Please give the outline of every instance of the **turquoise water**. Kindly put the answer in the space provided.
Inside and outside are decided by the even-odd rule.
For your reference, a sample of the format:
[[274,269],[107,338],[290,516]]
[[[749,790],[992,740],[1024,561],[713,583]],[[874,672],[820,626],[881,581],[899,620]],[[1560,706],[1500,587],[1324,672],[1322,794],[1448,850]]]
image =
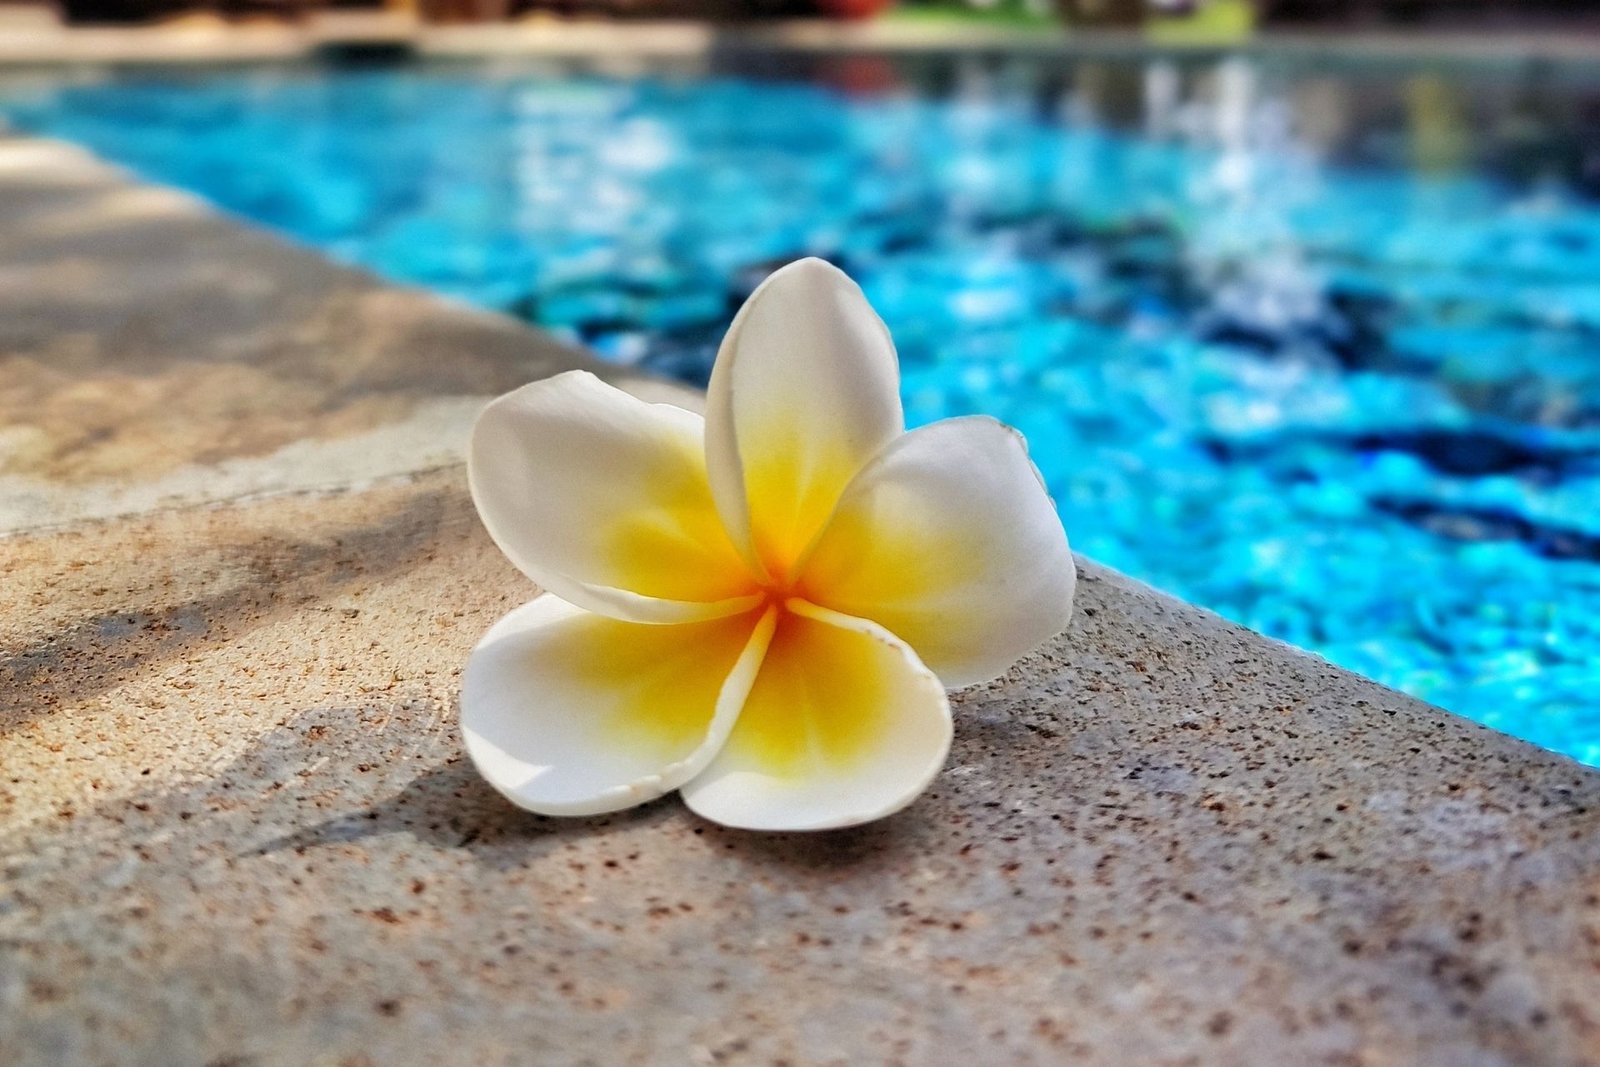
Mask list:
[[1335,662],[1535,742],[1599,764],[1600,757],[1600,147],[1595,88],[1494,72],[1294,72],[1236,60],[1194,65],[927,63],[912,67],[828,60],[764,75],[671,71],[610,76],[570,69],[398,68],[111,77],[0,88],[0,108],[18,127],[65,137],[377,272],[527,318],[593,346],[608,357],[700,382],[732,310],[771,266],[800,254],[826,255],[857,276],[896,334],[912,421],[982,410],[1025,430],[1079,551]]

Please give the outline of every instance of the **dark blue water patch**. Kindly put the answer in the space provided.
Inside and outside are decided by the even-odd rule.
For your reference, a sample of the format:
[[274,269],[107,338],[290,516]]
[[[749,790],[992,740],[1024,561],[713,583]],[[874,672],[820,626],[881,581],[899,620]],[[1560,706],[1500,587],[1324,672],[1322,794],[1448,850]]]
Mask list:
[[1514,541],[1527,546],[1535,554],[1551,560],[1579,560],[1600,563],[1600,536],[1577,530],[1553,528],[1536,523],[1520,515],[1501,510],[1468,508],[1451,508],[1424,501],[1395,500],[1379,497],[1372,504],[1379,510],[1394,514],[1428,531],[1453,540],[1474,542],[1489,541]]
[[[1510,475],[1543,483],[1557,483],[1571,473],[1600,471],[1600,448],[1566,445],[1547,434],[1508,436],[1487,427],[1465,428],[1420,427],[1390,429],[1379,432],[1297,434],[1297,444],[1311,443],[1357,455],[1391,452],[1413,455],[1441,474],[1470,477]],[[1221,462],[1268,462],[1272,453],[1285,451],[1291,443],[1280,437],[1233,440],[1207,438],[1203,443],[1209,455]]]
[[1597,456],[1584,452],[1564,452],[1557,446],[1543,445],[1500,435],[1485,429],[1459,429],[1421,428],[1412,431],[1357,435],[1349,444],[1358,451],[1400,450],[1417,455],[1435,469],[1446,474],[1478,477],[1487,475],[1512,473],[1558,481],[1568,467],[1591,466]]

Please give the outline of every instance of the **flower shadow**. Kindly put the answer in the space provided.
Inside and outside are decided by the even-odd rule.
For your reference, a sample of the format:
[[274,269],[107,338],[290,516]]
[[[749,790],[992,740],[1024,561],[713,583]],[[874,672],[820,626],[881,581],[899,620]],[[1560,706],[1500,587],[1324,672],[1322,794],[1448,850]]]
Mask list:
[[927,815],[914,808],[874,824],[810,833],[761,833],[728,828],[693,815],[675,793],[631,809],[603,815],[559,818],[531,814],[510,804],[478,775],[467,760],[457,757],[419,775],[395,793],[362,810],[348,812],[267,841],[249,851],[259,855],[340,845],[359,845],[387,835],[403,834],[440,850],[464,850],[477,862],[498,871],[519,867],[572,840],[600,838],[648,827],[668,832],[674,822],[727,852],[730,859],[831,876],[896,864],[903,855],[920,849],[929,829]]
[[756,832],[725,827],[684,811],[684,817],[695,821],[695,833],[744,861],[779,867],[798,874],[812,874],[834,879],[847,875],[866,875],[883,868],[901,868],[908,855],[922,853],[932,847],[935,826],[929,797],[924,797],[907,809],[874,823],[829,830],[801,832]]
[[389,834],[404,834],[439,849],[467,851],[477,861],[499,870],[520,866],[571,838],[604,836],[669,818],[674,802],[666,798],[627,811],[591,817],[558,819],[531,814],[511,805],[476,773],[468,760],[458,756],[420,774],[396,792],[365,809],[343,814],[264,843],[252,851],[262,854],[287,850],[301,851],[326,845],[362,843]]

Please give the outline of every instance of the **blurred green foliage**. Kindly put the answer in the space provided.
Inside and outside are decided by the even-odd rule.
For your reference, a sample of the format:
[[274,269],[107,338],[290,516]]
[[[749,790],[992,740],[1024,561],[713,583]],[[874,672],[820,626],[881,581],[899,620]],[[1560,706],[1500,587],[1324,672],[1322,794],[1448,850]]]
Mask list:
[[1044,0],[944,0],[902,0],[887,13],[886,17],[905,21],[966,22],[1035,26],[1051,24],[1058,20],[1055,3]]

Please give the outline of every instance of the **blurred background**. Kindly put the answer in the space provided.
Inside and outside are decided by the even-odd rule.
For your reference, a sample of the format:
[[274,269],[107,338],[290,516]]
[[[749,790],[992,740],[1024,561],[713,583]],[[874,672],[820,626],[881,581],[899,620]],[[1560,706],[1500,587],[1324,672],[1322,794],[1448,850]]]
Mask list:
[[[386,278],[512,315],[618,362],[701,384],[733,309],[773,267],[804,254],[828,257],[858,278],[898,340],[910,421],[984,411],[1024,429],[1077,550],[1236,620],[1435,703],[1596,764],[1600,757],[1600,232],[1600,5],[1550,0],[423,0],[65,0],[7,4],[0,22],[94,41],[94,62],[54,60],[16,36],[0,75],[0,114],[16,134],[60,137]],[[182,65],[116,58],[151,27],[241,35],[350,17],[349,30],[279,56],[185,51]]]
[[1261,26],[1433,26],[1453,29],[1584,23],[1600,25],[1594,5],[1576,0],[377,0],[21,0],[10,0],[0,7],[37,10],[73,24],[139,23],[201,14],[237,19],[293,19],[323,10],[377,10],[411,15],[430,22],[492,21],[536,15],[630,19],[704,19],[728,21],[802,17],[873,18],[892,11],[924,17],[983,18],[1022,21],[1058,19],[1077,25],[1130,27],[1166,20],[1258,21]]

